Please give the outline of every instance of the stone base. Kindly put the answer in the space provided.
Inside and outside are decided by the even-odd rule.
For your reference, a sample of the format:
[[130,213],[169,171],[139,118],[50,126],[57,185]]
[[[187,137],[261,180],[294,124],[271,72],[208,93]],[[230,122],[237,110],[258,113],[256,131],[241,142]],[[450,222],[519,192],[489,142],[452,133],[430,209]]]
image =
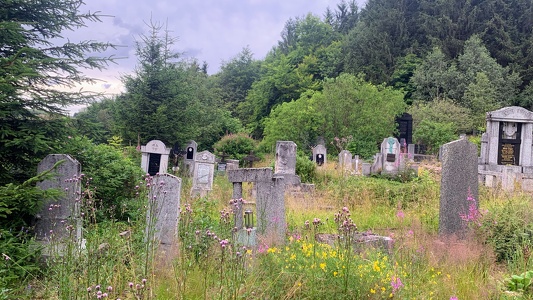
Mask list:
[[257,244],[257,237],[256,228],[254,227],[249,230],[249,231],[245,228],[238,230],[236,234],[236,244],[241,246],[250,247],[255,247]]
[[[356,232],[352,237],[352,245],[355,253],[360,253],[372,249],[385,252],[390,255],[392,253],[394,240],[392,238],[373,234]],[[316,234],[315,238],[317,242],[327,244],[331,246],[335,246],[335,242],[340,241],[341,243],[343,237],[337,234]]]

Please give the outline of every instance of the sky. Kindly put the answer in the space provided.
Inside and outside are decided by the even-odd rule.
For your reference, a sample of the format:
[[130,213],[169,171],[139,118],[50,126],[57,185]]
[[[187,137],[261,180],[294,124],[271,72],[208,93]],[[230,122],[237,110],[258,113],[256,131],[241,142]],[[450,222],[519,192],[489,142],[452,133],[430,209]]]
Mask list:
[[[102,15],[101,22],[91,22],[85,27],[63,35],[72,41],[91,40],[113,43],[120,46],[117,50],[105,52],[120,59],[103,71],[85,71],[86,75],[101,80],[96,84],[84,86],[84,90],[103,92],[109,95],[118,94],[124,91],[121,82],[121,77],[133,73],[138,60],[135,54],[135,42],[148,33],[150,22],[162,25],[167,28],[171,36],[177,39],[172,49],[185,55],[183,56],[195,58],[200,62],[207,62],[209,75],[218,72],[222,63],[229,61],[240,53],[245,47],[249,47],[256,59],[262,59],[277,44],[285,24],[290,18],[303,17],[309,13],[322,17],[327,7],[334,9],[341,0],[134,0],[85,0],[86,4],[80,8],[80,12],[98,12]],[[357,0],[360,9],[367,0]]]

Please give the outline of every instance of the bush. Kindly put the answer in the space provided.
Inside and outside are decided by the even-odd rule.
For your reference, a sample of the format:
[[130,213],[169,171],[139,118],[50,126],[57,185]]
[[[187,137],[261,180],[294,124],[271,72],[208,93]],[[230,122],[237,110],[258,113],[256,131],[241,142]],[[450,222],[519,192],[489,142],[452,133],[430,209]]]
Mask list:
[[134,217],[135,210],[128,209],[134,198],[136,191],[135,186],[140,180],[143,174],[139,164],[124,155],[122,151],[113,146],[104,144],[98,145],[94,145],[91,141],[84,137],[76,137],[71,139],[64,149],[64,153],[69,154],[79,161],[82,167],[82,171],[88,178],[92,178],[90,185],[95,188],[95,194],[94,198],[101,201],[103,210],[99,210],[98,217],[116,217],[122,220],[126,220],[130,217]]
[[302,183],[303,182],[314,182],[316,178],[316,164],[307,157],[302,153],[298,153],[297,157],[296,158],[296,173],[300,178]]
[[239,133],[237,134],[232,134],[226,135],[213,146],[214,150],[216,154],[224,154],[228,155],[230,159],[236,159],[241,160],[245,157],[250,154],[250,152],[255,150],[256,146],[256,142],[250,137],[244,133]]
[[503,204],[490,208],[488,213],[483,217],[480,230],[483,237],[488,244],[492,246],[495,252],[497,260],[501,262],[507,261],[512,263],[514,259],[522,255],[523,251],[533,248],[533,210],[529,199],[523,199],[511,198]]
[[436,154],[438,151],[440,146],[444,144],[452,141],[457,139],[455,124],[451,123],[442,123],[429,120],[423,120],[418,126],[414,132],[413,137],[418,144],[422,144],[427,146],[427,152],[431,154]]

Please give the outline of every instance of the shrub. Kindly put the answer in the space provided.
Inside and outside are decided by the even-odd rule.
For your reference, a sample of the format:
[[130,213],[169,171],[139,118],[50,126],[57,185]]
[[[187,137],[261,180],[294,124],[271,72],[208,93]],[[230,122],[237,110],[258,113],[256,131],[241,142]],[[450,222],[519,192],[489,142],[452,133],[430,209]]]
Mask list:
[[297,157],[296,158],[296,173],[300,178],[302,183],[303,182],[314,182],[316,178],[316,164],[307,157],[302,153],[298,153]]
[[442,123],[429,120],[423,120],[418,126],[413,134],[413,137],[416,141],[416,143],[420,143],[427,146],[427,152],[435,155],[438,151],[440,146],[453,140],[457,139],[455,124],[451,123]]
[[250,154],[250,152],[255,150],[256,146],[256,142],[250,137],[244,133],[240,133],[236,134],[232,134],[226,135],[213,146],[215,153],[220,154],[224,154],[229,155],[229,158],[241,160],[245,157]]
[[143,172],[139,164],[136,164],[131,158],[125,156],[121,150],[113,146],[104,144],[98,145],[94,145],[91,141],[84,137],[76,137],[71,139],[64,149],[65,153],[71,155],[80,162],[83,172],[87,178],[92,178],[91,185],[96,188],[95,199],[100,200],[104,210],[100,210],[98,216],[101,217],[118,217],[118,219],[125,220],[129,217],[133,217],[133,214],[138,213],[134,210],[127,209],[134,198],[136,191],[135,187],[141,178]]
[[514,259],[526,250],[533,248],[533,212],[529,199],[522,199],[512,198],[500,205],[489,208],[489,212],[483,217],[480,230],[486,242],[492,246],[495,252],[497,260],[501,262],[506,261],[512,263]]

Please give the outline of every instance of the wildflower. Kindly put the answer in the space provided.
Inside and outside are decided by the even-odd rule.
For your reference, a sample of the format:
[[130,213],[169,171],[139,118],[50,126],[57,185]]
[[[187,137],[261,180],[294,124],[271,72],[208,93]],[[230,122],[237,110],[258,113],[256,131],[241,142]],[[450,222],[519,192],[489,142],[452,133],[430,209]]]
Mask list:
[[404,212],[401,210],[399,210],[396,215],[400,220],[403,220],[405,216]]
[[451,296],[449,300],[457,300],[459,299],[455,296]]
[[98,290],[100,290],[100,285],[96,285],[95,289]]
[[112,286],[108,286],[107,289],[107,291],[112,292],[113,289]]
[[370,293],[373,294],[377,293],[376,292],[374,289],[370,289]]
[[6,261],[9,260],[11,260],[11,258],[7,255],[3,253],[2,254],[2,255]]
[[133,282],[129,282],[129,287],[132,288],[133,288],[134,284]]
[[326,263],[320,263],[319,266],[323,271],[326,271]]
[[88,287],[87,290],[87,292],[91,292],[92,288],[91,290],[91,287]]
[[397,292],[400,288],[404,286],[399,277],[393,277],[391,282],[392,290],[393,293]]

